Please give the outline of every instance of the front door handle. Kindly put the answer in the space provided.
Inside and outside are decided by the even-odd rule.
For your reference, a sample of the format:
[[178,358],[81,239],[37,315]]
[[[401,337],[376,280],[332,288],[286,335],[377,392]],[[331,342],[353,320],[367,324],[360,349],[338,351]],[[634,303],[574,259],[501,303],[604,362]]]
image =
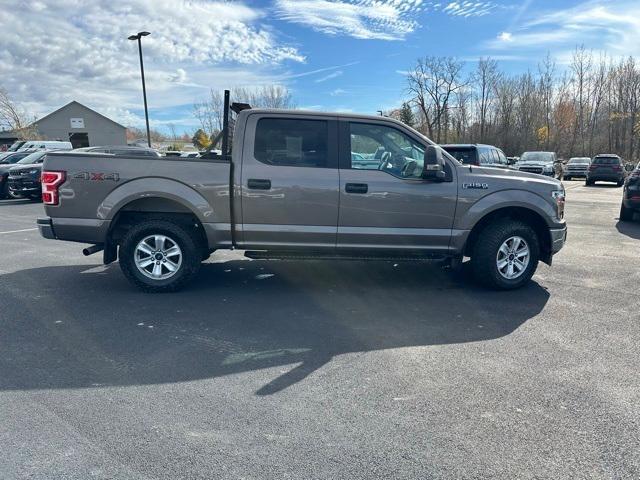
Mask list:
[[248,179],[248,183],[247,184],[249,189],[268,190],[272,189],[271,188],[271,181],[267,179]]
[[346,183],[345,190],[347,193],[362,194],[366,194],[368,191],[368,186],[367,184],[359,183]]

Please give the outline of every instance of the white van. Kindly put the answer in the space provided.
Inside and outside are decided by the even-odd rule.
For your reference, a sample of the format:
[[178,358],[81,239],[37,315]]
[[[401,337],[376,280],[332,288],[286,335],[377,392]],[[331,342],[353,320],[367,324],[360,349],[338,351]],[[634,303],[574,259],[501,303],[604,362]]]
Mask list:
[[73,148],[71,142],[67,141],[26,141],[19,149],[18,151],[35,150],[70,150]]

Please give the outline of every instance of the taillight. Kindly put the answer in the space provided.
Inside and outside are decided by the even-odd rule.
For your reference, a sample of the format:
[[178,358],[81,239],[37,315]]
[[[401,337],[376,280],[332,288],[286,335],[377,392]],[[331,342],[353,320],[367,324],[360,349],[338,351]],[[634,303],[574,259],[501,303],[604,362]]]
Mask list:
[[59,201],[58,187],[66,180],[66,172],[62,171],[43,171],[41,175],[42,191],[42,200],[45,205],[58,205]]
[[618,171],[622,170],[622,167],[619,165],[613,165],[613,170]]

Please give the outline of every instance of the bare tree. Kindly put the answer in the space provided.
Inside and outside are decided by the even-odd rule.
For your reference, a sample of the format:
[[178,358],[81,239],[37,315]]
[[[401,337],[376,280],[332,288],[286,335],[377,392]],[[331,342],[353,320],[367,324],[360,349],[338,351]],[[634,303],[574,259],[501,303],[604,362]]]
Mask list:
[[469,83],[461,78],[464,62],[458,61],[451,57],[427,57],[418,60],[414,70],[408,74],[408,91],[414,95],[413,101],[419,108],[425,121],[429,136],[434,137],[438,143],[447,136],[450,103],[454,94]]
[[0,87],[0,128],[13,131],[22,138],[29,138],[33,139],[37,137],[37,132],[33,122],[36,119],[30,119],[27,113],[11,99],[8,93],[5,89]]
[[500,74],[498,70],[498,65],[496,61],[490,58],[481,58],[478,62],[477,68],[473,78],[476,88],[476,102],[479,120],[480,134],[480,142],[485,141],[489,112],[492,105],[497,84],[500,78]]

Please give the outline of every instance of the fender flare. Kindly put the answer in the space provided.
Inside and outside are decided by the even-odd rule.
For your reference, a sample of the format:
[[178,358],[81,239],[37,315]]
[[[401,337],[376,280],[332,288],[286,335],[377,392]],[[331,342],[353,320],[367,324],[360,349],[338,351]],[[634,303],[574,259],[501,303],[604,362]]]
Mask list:
[[122,208],[133,201],[145,198],[158,197],[174,201],[192,212],[202,224],[215,221],[213,208],[203,196],[188,185],[174,180],[160,177],[146,177],[142,179],[133,180],[125,183],[112,190],[98,206],[96,214],[97,218],[104,220],[111,221]]
[[455,228],[463,230],[472,230],[476,224],[488,215],[498,210],[506,208],[523,208],[534,212],[540,216],[545,222],[549,228],[553,227],[552,219],[556,218],[556,213],[551,204],[539,195],[525,190],[509,189],[491,193],[481,198],[471,205],[460,218],[457,219]]

